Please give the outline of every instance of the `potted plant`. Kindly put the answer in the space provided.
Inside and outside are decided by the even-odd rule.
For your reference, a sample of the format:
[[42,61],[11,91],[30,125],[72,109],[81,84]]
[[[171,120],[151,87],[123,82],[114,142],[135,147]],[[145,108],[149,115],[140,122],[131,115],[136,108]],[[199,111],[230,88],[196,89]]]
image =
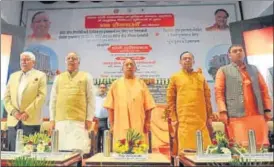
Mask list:
[[51,140],[47,133],[43,133],[39,132],[41,133],[36,133],[32,135],[27,136],[23,136],[24,152],[28,153],[35,152],[50,152],[51,150]]
[[247,153],[247,149],[242,146],[238,144],[233,140],[232,139],[228,140],[223,132],[217,131],[215,135],[215,137],[212,141],[212,145],[210,145],[207,147],[206,154],[230,154],[236,156],[238,156],[242,154]]
[[[142,135],[134,130],[133,129],[129,129],[127,132],[127,134],[126,138],[121,139],[116,142],[114,146],[114,151],[116,154],[117,152],[116,157],[118,156],[118,158],[139,158],[137,157],[145,158],[147,157],[148,149],[148,145],[143,142],[142,139]],[[134,155],[139,155],[137,156]],[[143,156],[140,156],[141,155]]]

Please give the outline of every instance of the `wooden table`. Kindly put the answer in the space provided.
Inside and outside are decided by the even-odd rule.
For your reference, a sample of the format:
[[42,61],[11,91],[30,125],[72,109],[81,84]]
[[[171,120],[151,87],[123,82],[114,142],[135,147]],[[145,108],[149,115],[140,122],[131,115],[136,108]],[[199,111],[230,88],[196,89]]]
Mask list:
[[23,156],[33,157],[37,157],[37,159],[44,159],[49,161],[54,162],[55,166],[81,166],[82,158],[80,154],[78,153],[74,153],[70,152],[66,153],[62,152],[58,153],[42,153],[24,154],[20,154],[13,152],[1,152],[1,166],[7,166],[7,164],[11,161],[13,161],[16,157]]
[[86,166],[109,166],[107,167],[116,166],[126,166],[124,167],[135,166],[137,167],[142,166],[148,166],[166,167],[170,166],[170,160],[162,154],[158,153],[152,153],[147,156],[150,157],[146,160],[126,160],[116,159],[112,157],[104,157],[103,153],[97,153],[92,157],[86,160]]
[[[230,160],[217,160],[213,162],[212,160],[199,160],[197,159],[195,154],[191,153],[193,154],[189,153],[191,154],[185,154],[184,156],[180,156],[180,163],[184,166],[214,166],[214,163],[216,167],[218,163],[218,166],[229,166],[229,164]],[[274,164],[273,159],[272,161],[266,160],[262,160],[258,161],[257,159],[257,163],[260,163],[261,166],[270,166],[272,167]],[[255,165],[258,166],[260,165]],[[253,161],[252,159],[251,161]]]

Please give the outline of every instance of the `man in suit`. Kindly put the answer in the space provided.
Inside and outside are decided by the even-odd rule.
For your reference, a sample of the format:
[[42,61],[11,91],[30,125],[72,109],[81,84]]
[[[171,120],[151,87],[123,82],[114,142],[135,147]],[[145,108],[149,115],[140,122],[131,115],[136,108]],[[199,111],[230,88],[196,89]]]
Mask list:
[[18,129],[23,129],[23,134],[26,135],[34,134],[35,132],[39,132],[42,119],[42,115],[41,110],[45,100],[47,90],[46,83],[46,74],[33,68],[35,64],[35,55],[31,52],[23,52],[20,56],[20,62],[21,70],[11,74],[6,90],[4,97],[4,105],[6,110],[8,114],[7,118],[8,134],[8,145],[9,151],[15,151],[15,145],[16,133]]

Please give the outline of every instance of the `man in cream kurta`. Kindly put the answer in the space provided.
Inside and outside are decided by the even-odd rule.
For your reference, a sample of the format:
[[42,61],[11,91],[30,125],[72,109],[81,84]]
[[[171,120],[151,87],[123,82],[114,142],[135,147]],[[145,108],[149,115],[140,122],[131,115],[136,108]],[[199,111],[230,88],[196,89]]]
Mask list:
[[24,135],[28,135],[33,134],[40,131],[40,126],[42,121],[42,117],[41,110],[45,100],[47,88],[46,87],[46,74],[40,71],[33,69],[35,62],[35,55],[30,52],[23,52],[20,56],[20,62],[21,70],[11,74],[4,97],[4,105],[8,114],[7,120],[8,132],[8,145],[9,151],[15,151],[15,147],[16,131],[19,129],[23,129]]
[[122,77],[113,82],[107,95],[104,105],[104,107],[108,109],[109,115],[110,130],[113,131],[113,137],[114,141],[122,139],[126,137],[127,130],[130,128],[142,134],[144,142],[147,142],[147,134],[150,128],[151,111],[155,107],[155,103],[153,98],[148,89],[146,84],[141,80],[135,76],[136,66],[135,62],[131,59],[126,59],[123,64],[124,77]]
[[60,74],[56,77],[52,87],[50,103],[50,111],[51,129],[57,129],[59,132],[59,150],[68,150],[77,149],[82,150],[83,153],[89,153],[90,149],[90,141],[88,133],[88,130],[90,127],[93,119],[95,107],[95,97],[92,76],[86,72],[78,71],[78,69],[80,62],[79,58],[76,53],[73,52],[68,54],[66,58],[67,67],[67,71]]

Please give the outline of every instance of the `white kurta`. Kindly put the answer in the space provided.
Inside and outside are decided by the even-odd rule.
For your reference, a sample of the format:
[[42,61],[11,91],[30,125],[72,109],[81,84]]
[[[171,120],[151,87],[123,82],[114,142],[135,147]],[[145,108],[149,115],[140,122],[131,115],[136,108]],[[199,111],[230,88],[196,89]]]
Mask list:
[[[59,150],[66,150],[79,149],[83,151],[83,153],[89,153],[90,151],[90,139],[88,133],[88,132],[85,128],[85,122],[70,120],[62,120],[64,121],[59,121],[55,123],[55,129],[59,131]],[[95,106],[95,95],[93,83],[93,79],[91,75],[88,75],[87,86],[87,93],[86,91],[87,97],[87,116],[86,120],[92,121],[94,116]],[[58,80],[58,76],[56,76],[52,87],[50,101],[50,120],[53,121],[55,120],[56,106],[57,96],[56,92]]]

